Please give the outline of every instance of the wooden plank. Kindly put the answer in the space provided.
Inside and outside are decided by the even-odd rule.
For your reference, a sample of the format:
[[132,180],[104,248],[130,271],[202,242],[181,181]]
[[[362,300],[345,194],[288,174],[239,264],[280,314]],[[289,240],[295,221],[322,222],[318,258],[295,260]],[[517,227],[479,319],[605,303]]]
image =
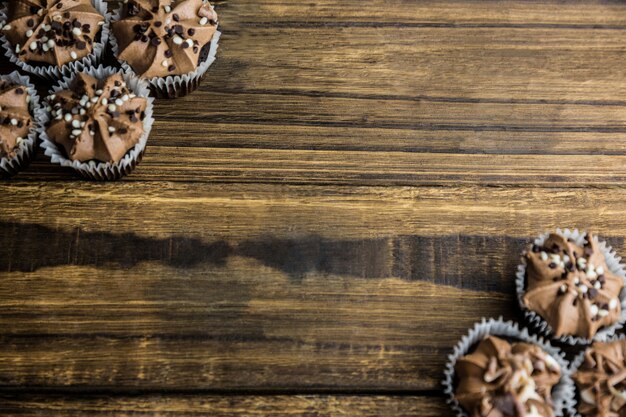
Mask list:
[[[452,98],[490,100],[546,100],[582,102],[623,102],[626,86],[621,81],[620,65],[625,49],[626,34],[621,30],[554,28],[374,27],[346,27],[284,28],[267,25],[249,27],[237,25],[238,17],[233,15],[230,29],[225,25],[222,49],[215,67],[211,69],[203,87],[205,92],[314,92],[333,95],[414,98]],[[317,107],[311,107],[311,114],[317,113]]]
[[484,316],[516,317],[512,279],[523,242],[545,229],[569,222],[590,227],[609,238],[616,249],[623,252],[624,216],[624,190],[574,190],[462,188],[375,188],[143,183],[74,183],[2,184],[0,194],[9,195],[0,218],[0,358],[0,388],[17,388],[26,386],[126,390],[195,389],[352,392],[386,390],[418,392],[438,390],[446,355],[471,324]]
[[60,417],[69,416],[91,416],[98,415],[122,417],[140,415],[177,417],[182,416],[210,415],[215,417],[252,416],[332,416],[347,415],[358,417],[392,416],[397,417],[438,417],[450,413],[449,409],[441,397],[401,396],[334,396],[328,395],[310,396],[227,396],[205,395],[160,395],[125,397],[86,396],[76,397],[23,395],[19,396],[5,396],[0,397],[0,411],[25,417],[30,416],[53,415]]
[[[140,166],[125,181],[130,182],[145,181],[165,181],[219,183],[225,182],[240,183],[268,183],[320,185],[383,186],[399,185],[406,186],[447,186],[470,185],[493,186],[598,187],[621,187],[626,179],[626,155],[505,155],[346,151],[324,151],[272,149],[229,149],[225,148],[150,146]],[[19,174],[19,179],[37,180],[76,179],[73,172],[48,163],[42,155],[30,169]]]
[[545,1],[520,2],[514,1],[493,1],[485,2],[450,0],[432,2],[401,0],[371,0],[366,3],[356,0],[349,0],[338,2],[334,0],[318,0],[314,2],[287,2],[283,0],[265,0],[261,3],[251,0],[232,2],[224,2],[217,0],[218,10],[224,17],[240,16],[240,20],[250,25],[270,25],[289,23],[304,25],[309,24],[330,25],[338,23],[358,23],[374,25],[390,24],[395,25],[437,24],[450,25],[549,25],[612,26],[626,24],[624,13],[626,6],[620,2],[592,1],[579,2]]

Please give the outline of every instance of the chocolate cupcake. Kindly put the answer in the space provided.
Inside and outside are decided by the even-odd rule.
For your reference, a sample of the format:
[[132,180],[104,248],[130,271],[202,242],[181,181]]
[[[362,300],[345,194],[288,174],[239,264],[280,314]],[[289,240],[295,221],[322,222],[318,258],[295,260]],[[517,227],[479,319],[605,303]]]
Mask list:
[[523,256],[524,265],[518,269],[517,287],[520,304],[532,322],[548,334],[572,344],[589,342],[591,339],[602,340],[614,332],[624,321],[621,297],[625,279],[623,267],[613,252],[591,234],[581,234],[577,231],[571,232],[567,231],[544,236],[528,247]]
[[40,123],[42,116],[39,106],[39,98],[34,87],[30,82],[29,78],[14,72],[8,75],[0,76],[0,177],[9,177],[15,174],[28,165],[34,154],[34,150],[37,134],[37,129]]
[[148,94],[148,89],[145,83],[132,76],[110,68],[100,67],[79,73],[65,80],[55,87],[47,99],[48,111],[44,121],[45,125],[41,130],[42,146],[53,162],[76,169],[79,173],[88,178],[100,180],[111,180],[129,174],[139,162],[143,154],[152,124],[152,99]]
[[569,409],[571,416],[578,415],[585,417],[609,417],[626,415],[626,340],[616,340],[608,342],[595,342],[582,353],[575,361],[572,366],[573,370],[572,378],[576,384],[575,395],[577,406]]
[[106,4],[101,0],[16,0],[7,3],[0,14],[2,41],[8,58],[22,69],[40,76],[54,79],[96,64],[104,52],[108,37],[107,10]]
[[113,19],[111,42],[114,54],[125,69],[148,81],[153,92],[158,97],[171,98],[184,96],[198,87],[200,80],[214,60],[220,34],[217,30],[217,15],[207,0],[130,0],[121,6]]
[[568,373],[567,363],[559,350],[519,329],[514,323],[497,320],[484,321],[478,324],[457,345],[446,368],[445,391],[449,397],[449,401],[459,416],[483,417],[500,416],[534,416],[550,417],[562,415],[564,404],[572,388]]

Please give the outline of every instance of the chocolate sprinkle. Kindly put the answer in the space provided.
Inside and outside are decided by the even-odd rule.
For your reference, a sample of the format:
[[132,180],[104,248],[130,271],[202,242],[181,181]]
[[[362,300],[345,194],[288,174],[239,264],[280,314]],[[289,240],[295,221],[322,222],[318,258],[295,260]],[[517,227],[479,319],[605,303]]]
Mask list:
[[30,28],[34,27],[35,23],[33,19],[31,18],[29,19],[28,19],[26,23],[29,28]]
[[17,88],[15,91],[16,94],[20,95],[24,94],[24,90],[21,88]]

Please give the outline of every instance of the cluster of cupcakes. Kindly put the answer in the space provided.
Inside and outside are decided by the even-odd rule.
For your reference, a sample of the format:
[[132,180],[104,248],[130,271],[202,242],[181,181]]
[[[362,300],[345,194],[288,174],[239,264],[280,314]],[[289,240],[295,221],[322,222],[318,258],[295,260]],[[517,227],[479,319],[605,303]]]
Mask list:
[[[626,275],[624,265],[611,247],[590,233],[581,233],[576,230],[557,231],[539,237],[525,249],[516,276],[517,296],[527,327],[497,319],[483,319],[455,346],[445,370],[444,388],[450,404],[459,416],[484,417],[558,417],[564,415],[575,417],[611,417],[626,416],[626,336],[617,334],[626,322]],[[576,356],[570,364],[561,348]]]
[[[16,71],[6,76],[0,76],[0,176],[12,176],[25,167],[34,155],[37,140],[53,163],[72,168],[87,178],[102,180],[117,179],[130,173],[141,160],[153,122],[152,109],[154,98],[177,98],[194,91],[215,59],[220,33],[217,29],[219,18],[208,0],[123,0],[115,12],[109,13],[105,0],[14,0],[0,6],[0,42],[8,59],[20,70],[33,76],[34,80],[51,81],[55,84],[44,100],[40,100],[30,78]],[[101,65],[107,54],[111,54],[116,66]]]

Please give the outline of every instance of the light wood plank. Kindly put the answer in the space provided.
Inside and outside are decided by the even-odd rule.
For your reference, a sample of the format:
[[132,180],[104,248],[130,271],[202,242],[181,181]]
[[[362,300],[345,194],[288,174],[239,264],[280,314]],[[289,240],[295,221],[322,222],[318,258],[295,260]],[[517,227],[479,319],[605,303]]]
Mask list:
[[120,417],[141,415],[178,417],[183,416],[210,415],[215,417],[250,416],[336,416],[373,417],[382,416],[405,417],[439,417],[450,412],[442,398],[436,397],[405,396],[401,397],[385,396],[334,396],[328,395],[312,396],[221,396],[211,395],[163,396],[159,395],[127,397],[84,396],[79,398],[75,397],[23,395],[21,396],[0,396],[0,411],[26,417],[30,416],[53,415],[60,417],[67,416],[90,416],[99,415]]

